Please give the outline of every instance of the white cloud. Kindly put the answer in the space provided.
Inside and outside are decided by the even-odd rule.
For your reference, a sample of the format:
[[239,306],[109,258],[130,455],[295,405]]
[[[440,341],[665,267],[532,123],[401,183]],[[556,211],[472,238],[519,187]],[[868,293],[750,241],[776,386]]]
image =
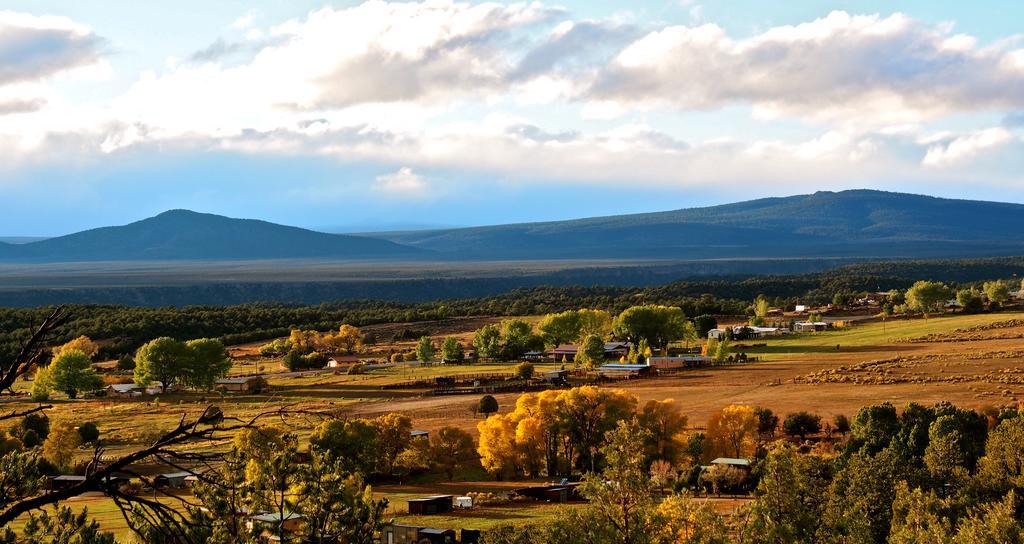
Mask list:
[[428,195],[428,184],[421,176],[417,174],[410,167],[403,167],[394,173],[377,176],[373,186],[374,189],[394,196],[406,198],[419,198]]
[[104,42],[87,27],[64,17],[50,16],[36,16],[0,10],[0,85],[37,81],[74,69],[96,64],[100,59]]
[[601,73],[583,98],[618,102],[629,108],[717,109],[733,103],[750,103],[762,118],[793,116],[822,120],[877,124],[918,121],[961,111],[998,110],[1024,106],[1024,53],[1006,44],[980,48],[971,36],[948,36],[948,28],[932,27],[901,14],[889,16],[856,16],[836,11],[826,17],[799,25],[775,27],[747,39],[734,39],[716,25],[674,26],[651,32],[626,47]]
[[929,147],[926,155],[922,161],[923,165],[933,167],[948,166],[974,157],[986,150],[1000,147],[1013,140],[1013,134],[1008,130],[1001,127],[995,127],[952,138],[946,142],[935,144]]

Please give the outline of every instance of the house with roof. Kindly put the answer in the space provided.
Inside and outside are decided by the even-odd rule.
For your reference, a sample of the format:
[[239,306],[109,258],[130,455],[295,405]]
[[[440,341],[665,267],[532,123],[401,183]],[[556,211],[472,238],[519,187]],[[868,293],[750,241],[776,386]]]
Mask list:
[[144,388],[133,383],[127,384],[111,384],[104,388],[105,396],[112,398],[125,398],[123,399],[141,397],[143,394]]
[[197,480],[196,473],[189,471],[177,471],[157,475],[153,479],[153,484],[157,489],[170,488],[178,489],[187,487],[193,482]]
[[429,515],[452,512],[454,504],[454,497],[451,495],[436,495],[432,496],[417,498],[408,500],[408,514]]
[[278,541],[277,534],[281,532],[288,534],[296,533],[300,529],[303,522],[303,518],[300,514],[288,511],[278,512],[262,513],[250,516],[246,522],[247,528],[251,531],[256,531],[260,533],[261,540],[266,541]]
[[720,457],[710,461],[710,466],[726,466],[750,472],[751,464],[749,459]]
[[[627,342],[605,342],[604,347],[604,358],[616,360],[627,355],[631,347],[631,343]],[[577,344],[562,344],[552,350],[552,355],[555,361],[573,360],[581,347]]]

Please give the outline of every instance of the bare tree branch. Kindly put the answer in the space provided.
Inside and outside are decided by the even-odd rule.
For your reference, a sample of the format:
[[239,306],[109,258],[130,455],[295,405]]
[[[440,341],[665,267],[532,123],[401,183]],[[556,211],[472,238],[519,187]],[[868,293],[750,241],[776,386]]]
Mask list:
[[[111,484],[110,477],[125,471],[132,465],[159,454],[166,455],[173,451],[171,447],[198,440],[217,440],[219,435],[255,426],[258,421],[266,417],[282,413],[282,409],[258,414],[248,420],[238,420],[234,418],[224,418],[219,408],[215,406],[208,406],[201,415],[192,421],[187,421],[184,415],[176,428],[163,435],[150,446],[126,455],[100,468],[90,470],[83,481],[63,489],[17,501],[7,506],[0,514],[0,527],[7,525],[23,514],[97,489],[110,496],[124,495]],[[224,426],[223,421],[239,421],[233,425]],[[97,458],[94,453],[93,467],[98,467]]]
[[52,408],[52,405],[41,405],[34,408],[21,411],[14,410],[7,414],[0,415],[0,421],[15,418],[22,417],[41,411]]
[[58,306],[36,329],[32,335],[22,346],[18,354],[10,361],[0,366],[0,391],[11,391],[17,378],[25,374],[35,365],[42,361],[46,353],[43,347],[43,340],[54,330],[65,323],[68,317],[64,306]]

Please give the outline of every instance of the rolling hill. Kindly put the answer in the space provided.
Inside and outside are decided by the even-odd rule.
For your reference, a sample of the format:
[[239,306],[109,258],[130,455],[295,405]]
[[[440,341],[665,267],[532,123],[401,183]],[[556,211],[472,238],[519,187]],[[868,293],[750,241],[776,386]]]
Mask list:
[[708,259],[782,257],[959,257],[1019,254],[1024,252],[1024,238],[1018,228],[1024,221],[1024,205],[951,199],[869,190],[852,190],[756,200],[718,206],[649,213],[550,222],[453,229],[373,234],[378,238],[463,258],[489,259],[572,258],[663,258]]
[[26,262],[119,261],[146,260],[224,260],[322,258],[343,259],[386,259],[415,257],[425,251],[385,240],[323,233],[251,219],[237,219],[185,210],[171,210],[150,218],[122,226],[98,228],[24,244],[0,244],[0,260]]

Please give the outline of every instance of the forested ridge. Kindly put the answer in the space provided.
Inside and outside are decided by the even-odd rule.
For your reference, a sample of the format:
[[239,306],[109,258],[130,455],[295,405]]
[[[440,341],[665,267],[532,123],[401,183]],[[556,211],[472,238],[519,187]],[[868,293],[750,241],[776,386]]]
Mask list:
[[[577,308],[595,308],[617,313],[636,304],[661,304],[681,307],[686,315],[747,313],[751,301],[760,294],[769,297],[773,305],[830,302],[837,293],[854,294],[867,291],[905,289],[918,279],[933,279],[959,285],[1024,276],[1024,257],[976,260],[891,262],[851,265],[820,273],[784,276],[726,277],[684,280],[654,287],[549,286],[515,289],[501,295],[411,303],[367,300],[322,303],[317,305],[297,305],[266,303],[151,308],[116,305],[70,305],[70,321],[57,331],[53,341],[62,343],[81,335],[104,341],[101,355],[111,357],[133,351],[143,343],[159,336],[182,338],[219,337],[229,344],[287,335],[291,328],[327,330],[344,323],[360,326],[378,323],[423,321],[466,316],[537,315]],[[32,309],[0,308],[0,349],[3,357],[9,356],[30,333],[31,328],[42,320],[52,307],[44,306]]]

